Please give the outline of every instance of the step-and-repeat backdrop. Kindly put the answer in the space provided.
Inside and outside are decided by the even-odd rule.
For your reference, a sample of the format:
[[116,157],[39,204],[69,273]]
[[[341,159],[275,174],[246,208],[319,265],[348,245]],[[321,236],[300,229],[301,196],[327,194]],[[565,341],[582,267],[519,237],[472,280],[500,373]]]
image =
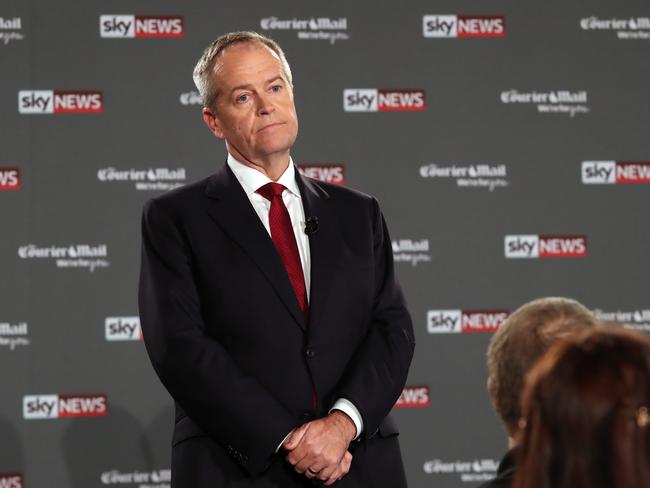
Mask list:
[[411,487],[470,487],[493,476],[507,441],[486,395],[485,351],[490,335],[511,311],[531,298],[554,294],[575,297],[605,318],[622,320],[637,329],[650,330],[648,193],[650,180],[650,7],[646,0],[516,1],[307,2],[293,1],[30,1],[1,0],[0,5],[0,467],[0,486],[7,488],[169,487],[172,402],[152,371],[141,340],[136,297],[139,264],[141,207],[152,196],[207,176],[225,162],[225,148],[205,128],[190,73],[203,48],[219,34],[234,30],[255,30],[276,39],[284,48],[293,69],[300,133],[292,155],[306,175],[373,194],[381,203],[390,228],[397,270],[413,315],[417,346],[409,382],[395,408]]

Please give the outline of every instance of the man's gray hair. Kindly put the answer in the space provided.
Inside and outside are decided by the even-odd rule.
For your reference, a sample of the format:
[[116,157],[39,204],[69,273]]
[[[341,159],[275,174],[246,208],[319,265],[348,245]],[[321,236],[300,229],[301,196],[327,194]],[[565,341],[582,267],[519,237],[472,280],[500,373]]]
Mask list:
[[212,110],[216,110],[216,100],[219,94],[218,90],[213,81],[213,71],[214,65],[219,54],[227,47],[235,44],[246,43],[257,43],[267,47],[277,54],[280,60],[286,78],[290,86],[293,86],[291,70],[283,51],[277,43],[269,38],[252,31],[239,31],[225,34],[214,40],[204,51],[197,63],[193,71],[193,80],[202,98],[203,106]]

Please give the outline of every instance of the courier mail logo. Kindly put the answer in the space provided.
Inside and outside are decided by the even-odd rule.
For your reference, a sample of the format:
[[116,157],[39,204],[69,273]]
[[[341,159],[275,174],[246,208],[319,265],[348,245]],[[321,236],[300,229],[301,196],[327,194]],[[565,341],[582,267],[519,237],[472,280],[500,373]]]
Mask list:
[[17,190],[21,188],[20,181],[20,172],[18,168],[4,168],[0,167],[0,190]]
[[366,89],[344,89],[343,98],[344,111],[349,112],[381,112],[404,111],[425,111],[425,91],[418,89],[382,89],[368,88]]
[[339,185],[345,185],[345,171],[343,163],[321,164],[304,163],[298,166],[300,173],[305,176],[328,183]]
[[100,15],[99,22],[100,36],[103,38],[182,38],[184,35],[184,26],[183,17],[179,16],[155,16],[133,15]]
[[636,183],[645,184],[650,184],[650,161],[582,161],[582,184],[632,184]]
[[102,93],[97,91],[65,91],[43,90],[20,90],[18,93],[18,111],[22,114],[50,114],[73,113],[98,113],[103,112],[104,105]]
[[105,320],[105,337],[106,341],[138,341],[143,339],[139,317],[136,316],[132,317],[107,317]]
[[505,16],[494,16],[482,15],[478,16],[466,15],[425,15],[423,18],[423,36],[426,38],[500,38],[505,37]]
[[121,471],[114,468],[109,471],[101,472],[100,479],[102,485],[127,485],[132,488],[162,488],[170,486],[171,478],[171,469],[155,469],[151,471],[143,471],[139,470]]
[[107,396],[102,394],[64,395],[48,394],[50,395],[27,395],[23,397],[23,415],[24,419],[52,419],[68,417],[87,417],[108,416],[108,405]]
[[505,257],[510,259],[533,258],[585,257],[588,255],[587,238],[583,235],[575,235],[571,236],[563,235],[506,235],[504,241],[504,247]]
[[447,333],[495,332],[508,316],[509,312],[505,310],[429,310],[427,314],[427,330],[429,334]]
[[0,473],[0,488],[24,488],[23,478],[22,474],[12,473]]
[[418,408],[427,407],[431,405],[430,396],[430,387],[426,385],[406,385],[393,408]]

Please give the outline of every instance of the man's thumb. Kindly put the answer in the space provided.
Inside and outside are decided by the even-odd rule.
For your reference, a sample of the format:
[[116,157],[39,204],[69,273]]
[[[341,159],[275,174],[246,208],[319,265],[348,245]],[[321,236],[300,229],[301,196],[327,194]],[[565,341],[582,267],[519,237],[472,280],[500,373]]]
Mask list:
[[300,442],[304,434],[305,430],[305,425],[296,428],[290,433],[288,437],[283,444],[284,448],[288,450],[292,450],[296,448]]

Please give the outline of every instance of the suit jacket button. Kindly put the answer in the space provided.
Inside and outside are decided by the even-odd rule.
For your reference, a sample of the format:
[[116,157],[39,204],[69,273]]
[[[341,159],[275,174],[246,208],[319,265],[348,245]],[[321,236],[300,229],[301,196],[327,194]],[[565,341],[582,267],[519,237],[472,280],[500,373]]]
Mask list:
[[306,353],[307,358],[311,359],[311,358],[315,357],[316,353],[313,348],[307,348]]

